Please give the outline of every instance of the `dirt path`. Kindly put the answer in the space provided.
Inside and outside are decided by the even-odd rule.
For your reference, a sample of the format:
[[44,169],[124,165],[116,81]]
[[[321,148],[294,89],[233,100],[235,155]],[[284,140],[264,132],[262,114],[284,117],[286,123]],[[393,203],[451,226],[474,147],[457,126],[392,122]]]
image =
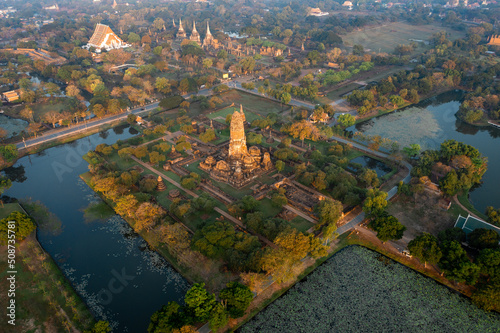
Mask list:
[[484,220],[483,219],[479,217],[475,214],[469,210],[469,209],[462,205],[457,196],[456,194],[453,198],[453,201],[464,210],[466,211],[472,216],[480,220]]

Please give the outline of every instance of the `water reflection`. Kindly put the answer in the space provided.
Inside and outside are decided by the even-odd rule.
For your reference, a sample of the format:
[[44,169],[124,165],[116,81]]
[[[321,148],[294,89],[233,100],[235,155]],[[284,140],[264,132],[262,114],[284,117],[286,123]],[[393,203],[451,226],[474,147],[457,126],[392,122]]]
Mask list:
[[477,148],[482,154],[488,158],[488,170],[483,177],[483,184],[471,192],[470,199],[479,211],[484,212],[487,206],[500,207],[500,176],[497,172],[500,168],[500,156],[498,147],[500,147],[500,129],[492,127],[478,127],[469,125],[463,122],[456,117],[464,93],[457,91],[452,91],[434,97],[398,111],[375,118],[347,129],[353,132],[358,131],[371,136],[379,135],[400,143],[401,147],[406,147],[414,143],[420,144],[423,149],[438,149],[441,143],[447,140],[452,139],[469,144]]
[[9,167],[3,170],[5,174],[12,182],[16,182],[21,183],[25,181],[27,179],[25,175],[25,169],[23,165],[18,165],[20,166],[13,167],[15,166]]
[[[66,144],[51,148],[30,157],[23,157],[16,163],[12,172],[16,176],[12,186],[5,194],[20,199],[30,197],[33,202],[39,201],[54,216],[54,220],[61,221],[60,227],[49,225],[38,233],[40,242],[45,249],[56,261],[75,289],[99,319],[109,320],[113,325],[113,332],[145,332],[152,313],[171,300],[179,301],[189,286],[187,282],[164,260],[155,253],[148,250],[145,241],[132,230],[125,221],[115,214],[102,223],[85,223],[85,209],[92,203],[100,203],[101,199],[78,177],[88,170],[88,166],[81,156],[101,143],[112,144],[118,140],[132,137],[126,126],[121,133],[110,130],[78,140],[71,144]],[[118,293],[112,293],[107,285],[123,272],[134,279]],[[51,230],[61,230],[56,236]],[[21,175],[23,167],[25,180]]]

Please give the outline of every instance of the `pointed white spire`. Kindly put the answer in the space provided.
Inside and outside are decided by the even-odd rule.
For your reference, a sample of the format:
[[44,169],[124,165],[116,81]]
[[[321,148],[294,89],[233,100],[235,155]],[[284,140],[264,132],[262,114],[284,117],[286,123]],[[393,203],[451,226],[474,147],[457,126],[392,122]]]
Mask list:
[[193,32],[197,31],[196,28],[195,21],[193,21]]
[[206,36],[211,35],[210,28],[209,27],[209,23],[207,20],[207,30],[206,35],[208,35]]

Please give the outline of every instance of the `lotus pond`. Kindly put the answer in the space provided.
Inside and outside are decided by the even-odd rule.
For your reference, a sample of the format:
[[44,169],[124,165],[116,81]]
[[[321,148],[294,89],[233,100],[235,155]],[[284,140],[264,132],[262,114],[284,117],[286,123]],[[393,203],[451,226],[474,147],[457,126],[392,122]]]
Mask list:
[[470,300],[404,266],[363,247],[351,246],[339,252],[260,313],[239,330],[243,333],[259,332],[380,332],[500,332],[500,315],[483,311],[472,304]]

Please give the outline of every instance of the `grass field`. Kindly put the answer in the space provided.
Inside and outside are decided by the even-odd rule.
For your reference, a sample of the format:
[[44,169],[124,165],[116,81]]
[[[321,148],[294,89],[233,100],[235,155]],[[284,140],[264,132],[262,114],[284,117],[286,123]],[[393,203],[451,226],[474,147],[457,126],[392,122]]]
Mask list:
[[[360,31],[352,32],[342,37],[345,46],[352,46],[356,44],[364,45],[365,51],[382,52],[392,53],[395,47],[400,44],[411,44],[410,39],[427,41],[435,33],[442,31],[450,33],[449,39],[454,40],[464,36],[464,33],[453,30],[449,28],[436,25],[422,25],[416,26],[407,24],[400,22],[395,22],[383,25],[367,28]],[[417,51],[421,50],[420,46]]]
[[6,218],[9,215],[13,212],[16,211],[22,212],[22,208],[20,207],[18,203],[9,203],[7,204],[3,204],[3,207],[0,206],[0,219]]
[[[239,111],[239,106],[230,106],[209,114],[207,114],[207,117],[216,121],[220,123],[225,123],[226,116],[229,114],[233,114],[235,111]],[[261,119],[262,117],[258,115],[253,112],[249,111],[244,108],[244,110],[246,121],[251,122],[257,119]]]
[[283,111],[287,111],[290,107],[285,105],[283,107],[277,102],[271,100],[267,98],[258,96],[244,92],[236,90],[229,90],[229,91],[222,93],[219,97],[223,99],[228,105],[232,103],[239,107],[240,103],[246,112],[248,110],[265,117],[270,113],[275,113],[279,114]]

